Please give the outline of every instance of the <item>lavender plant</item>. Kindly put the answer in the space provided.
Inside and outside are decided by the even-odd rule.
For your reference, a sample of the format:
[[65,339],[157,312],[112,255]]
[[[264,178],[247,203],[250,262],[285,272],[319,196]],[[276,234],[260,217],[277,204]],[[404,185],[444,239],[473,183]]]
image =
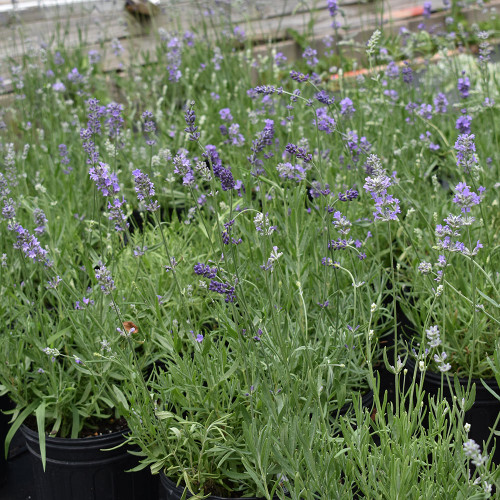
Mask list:
[[[40,434],[77,437],[103,419],[126,416],[132,441],[141,448],[142,466],[166,475],[198,497],[209,494],[299,498],[350,497],[361,493],[375,498],[492,495],[498,473],[484,444],[470,441],[464,416],[475,392],[460,387],[453,402],[431,400],[427,416],[420,374],[431,369],[450,381],[453,374],[485,378],[498,375],[498,112],[498,83],[485,32],[479,32],[480,56],[448,57],[421,73],[414,56],[436,47],[442,54],[464,35],[426,29],[392,38],[380,28],[362,49],[372,71],[351,81],[332,66],[347,59],[339,47],[326,52],[304,36],[300,61],[290,61],[273,46],[264,57],[253,56],[243,26],[232,26],[219,1],[206,11],[202,28],[183,33],[170,29],[158,31],[157,63],[143,64],[133,60],[124,79],[102,73],[100,53],[49,46],[10,68],[17,102],[0,119],[0,276],[2,333],[0,355],[1,390],[16,403],[10,437],[22,422],[38,427]],[[415,338],[416,371],[409,375],[404,362],[409,353],[395,349],[393,359],[380,349],[389,339],[400,346],[402,312]],[[385,367],[394,375],[396,404],[388,403],[380,390],[377,370]],[[342,6],[330,0],[323,9],[332,18],[332,39],[340,36]],[[374,412],[362,409],[360,400],[374,390]],[[111,97],[105,79],[113,80],[120,92]],[[219,21],[222,25],[211,42],[208,33]]]

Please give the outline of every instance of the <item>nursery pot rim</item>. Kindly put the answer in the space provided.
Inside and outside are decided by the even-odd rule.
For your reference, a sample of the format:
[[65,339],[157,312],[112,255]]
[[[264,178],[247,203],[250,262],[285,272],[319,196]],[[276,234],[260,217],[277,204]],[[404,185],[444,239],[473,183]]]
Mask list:
[[[160,473],[160,485],[168,487],[177,489],[179,494],[182,495],[186,487],[179,486],[162,470]],[[224,497],[213,495],[211,495],[205,499],[208,500],[265,500],[264,497]],[[278,500],[278,496],[274,495],[273,500]],[[188,491],[188,496],[185,498],[191,498],[191,494]],[[287,492],[286,494],[287,498],[289,495]]]
[[[500,393],[500,387],[495,378],[485,378],[471,377],[471,385],[476,384],[476,395],[478,387],[487,392],[487,389],[483,386],[482,381],[483,381],[495,391]],[[426,368],[425,373],[425,379],[432,383],[441,383],[441,378],[444,373],[432,371],[432,369]],[[416,369],[416,363],[409,351],[407,351],[408,355],[406,362],[409,369],[414,370]],[[469,381],[469,377],[461,377],[456,374],[456,372],[452,372],[450,375],[452,379],[456,375],[461,386],[466,386]],[[448,382],[445,376],[444,383],[448,387]],[[488,394],[492,396],[488,390]]]
[[[70,443],[72,447],[79,446],[86,446],[87,443],[91,441],[95,443],[101,441],[105,443],[108,441],[112,441],[120,437],[126,438],[125,434],[129,433],[130,429],[128,428],[123,430],[111,432],[106,434],[92,435],[80,438],[68,438],[46,435],[46,442],[49,442],[57,444]],[[20,427],[22,433],[38,440],[39,433],[23,423]]]

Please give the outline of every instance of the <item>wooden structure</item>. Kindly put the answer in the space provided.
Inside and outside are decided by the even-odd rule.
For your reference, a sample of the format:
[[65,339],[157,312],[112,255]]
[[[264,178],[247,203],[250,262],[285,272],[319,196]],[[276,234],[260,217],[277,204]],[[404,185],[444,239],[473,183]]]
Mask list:
[[[66,47],[77,46],[83,39],[89,50],[97,50],[105,56],[102,64],[105,72],[120,68],[120,63],[138,55],[154,60],[155,46],[159,28],[182,32],[203,19],[210,28],[209,36],[214,36],[215,31],[239,25],[255,43],[258,52],[258,45],[272,40],[278,43],[278,48],[290,58],[300,56],[299,48],[291,35],[291,29],[301,34],[312,27],[313,40],[319,40],[329,34],[333,34],[332,20],[327,9],[327,0],[154,0],[159,3],[159,10],[152,16],[132,15],[125,7],[126,1],[145,1],[141,0],[14,0],[0,0],[0,75],[7,83],[3,89],[8,91],[8,61],[17,60],[32,47],[48,46],[61,39]],[[416,28],[423,20],[423,0],[339,0],[339,12],[336,18],[342,26],[337,36],[367,40],[375,27],[383,24],[388,28],[396,30],[403,25]],[[426,22],[428,26],[444,21],[441,0],[432,0],[434,13]],[[483,9],[471,9],[472,15],[477,19],[491,16],[491,9],[500,4],[500,0],[493,0]],[[124,49],[121,60],[112,51],[113,38],[119,40]],[[212,5],[212,13],[208,12],[205,4]]]

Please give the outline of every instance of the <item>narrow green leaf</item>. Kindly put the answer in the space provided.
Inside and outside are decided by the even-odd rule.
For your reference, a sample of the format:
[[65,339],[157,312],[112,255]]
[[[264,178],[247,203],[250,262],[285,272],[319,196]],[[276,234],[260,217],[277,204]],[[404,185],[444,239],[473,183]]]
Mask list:
[[19,428],[30,414],[32,414],[36,407],[37,402],[33,402],[27,407],[16,417],[9,430],[6,437],[4,450],[6,459],[8,456],[8,452],[11,440]]
[[476,288],[476,290],[484,299],[497,308],[500,308],[500,304],[499,304],[493,299],[480,290],[481,289]]
[[80,423],[80,416],[77,408],[75,404],[72,408],[72,421],[71,438],[75,439],[78,438],[79,429]]
[[37,422],[37,426],[39,437],[40,454],[42,462],[42,466],[45,473],[46,463],[46,447],[45,424],[45,402],[42,402],[37,408],[35,412]]
[[123,393],[116,385],[113,385],[112,387],[118,401],[122,404],[125,409],[125,410],[129,411],[129,407],[128,402]]

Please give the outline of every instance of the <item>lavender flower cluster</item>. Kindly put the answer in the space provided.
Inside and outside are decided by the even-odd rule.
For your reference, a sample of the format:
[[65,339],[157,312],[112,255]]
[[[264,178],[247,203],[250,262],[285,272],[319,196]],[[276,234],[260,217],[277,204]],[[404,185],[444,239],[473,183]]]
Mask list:
[[393,185],[393,181],[387,175],[379,159],[376,155],[370,155],[367,161],[368,167],[375,175],[364,178],[366,182],[363,187],[372,197],[375,202],[376,209],[373,213],[375,220],[387,221],[398,220],[397,214],[400,213],[399,200],[392,195],[388,193],[387,189]]

